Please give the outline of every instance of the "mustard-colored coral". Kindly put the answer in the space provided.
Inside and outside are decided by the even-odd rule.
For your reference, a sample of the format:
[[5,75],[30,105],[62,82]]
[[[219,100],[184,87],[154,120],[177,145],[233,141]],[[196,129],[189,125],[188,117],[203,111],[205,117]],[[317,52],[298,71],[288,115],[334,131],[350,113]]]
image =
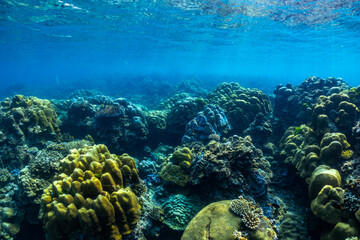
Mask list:
[[5,99],[2,103],[3,107],[5,114],[3,118],[9,119],[9,122],[13,122],[10,128],[17,132],[17,135],[22,136],[24,135],[34,141],[39,141],[43,143],[49,139],[53,139],[57,140],[60,136],[60,130],[58,124],[57,115],[51,104],[49,100],[45,100],[39,99],[35,97],[26,97],[22,95],[16,95],[12,98]]
[[316,168],[311,177],[309,187],[309,195],[311,199],[314,199],[325,185],[330,185],[333,187],[340,187],[341,185],[341,177],[339,173],[336,169],[332,169],[328,166],[324,165],[321,165]]
[[49,239],[70,238],[75,232],[80,230],[83,235],[96,237],[101,235],[108,239],[122,239],[122,236],[130,233],[139,219],[140,211],[140,206],[136,196],[129,186],[138,183],[139,179],[137,173],[136,165],[134,159],[126,154],[119,157],[110,153],[105,145],[97,145],[93,146],[87,146],[81,149],[73,149],[69,155],[61,161],[61,173],[54,179],[56,179],[44,192],[41,199],[41,203],[40,218]]
[[160,173],[160,176],[166,181],[173,182],[180,186],[185,186],[189,180],[189,171],[192,161],[194,157],[189,148],[184,147],[176,150],[169,159],[170,160],[162,169]]
[[311,209],[315,216],[331,224],[335,224],[341,221],[341,211],[340,207],[343,203],[343,194],[344,190],[338,187],[334,188],[329,185],[325,185],[319,193],[317,197],[312,201],[311,205]]

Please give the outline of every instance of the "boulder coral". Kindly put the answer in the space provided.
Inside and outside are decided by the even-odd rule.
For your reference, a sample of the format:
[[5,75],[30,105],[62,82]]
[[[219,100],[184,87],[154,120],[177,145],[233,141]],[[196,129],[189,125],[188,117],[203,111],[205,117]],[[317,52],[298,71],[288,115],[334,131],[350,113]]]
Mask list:
[[314,200],[312,201],[311,205],[311,209],[315,216],[330,224],[336,224],[341,221],[342,213],[340,207],[343,203],[343,194],[344,190],[339,187],[333,187],[330,185],[325,185]]
[[359,113],[359,110],[356,105],[350,102],[350,98],[348,95],[341,93],[334,93],[329,96],[322,95],[318,99],[313,109],[312,117],[312,121],[311,125],[315,132],[320,136],[330,131],[330,122],[335,124],[336,128],[332,127],[334,131],[338,131],[337,127],[338,128],[343,131],[348,132],[353,125],[354,122]]
[[328,166],[324,165],[321,165],[316,168],[312,174],[310,181],[309,188],[309,195],[311,199],[314,199],[323,188],[326,185],[330,185],[333,187],[340,187],[341,185],[341,177],[339,173],[336,169],[332,169]]
[[92,146],[86,146],[81,149],[73,149],[69,155],[61,161],[61,173],[56,176],[54,181],[49,187],[45,189],[41,199],[41,208],[39,217],[44,226],[44,229],[49,239],[59,239],[64,238],[69,239],[77,234],[87,237],[91,236],[100,239],[122,239],[122,235],[129,235],[139,219],[140,211],[140,206],[136,196],[131,188],[136,186],[139,182],[138,172],[134,159],[125,153],[119,157],[110,153],[105,145],[96,145]]
[[168,162],[165,165],[161,170],[160,175],[164,180],[169,182],[173,182],[182,187],[186,185],[189,180],[190,174],[190,169],[192,161],[194,157],[190,149],[186,147],[182,147],[184,148],[179,148],[175,150],[173,154],[168,158]]
[[225,200],[223,201],[215,202],[203,208],[190,222],[182,235],[181,240],[200,240],[204,239],[223,240],[235,240],[234,232],[241,232],[241,235],[249,240],[271,240],[276,239],[276,233],[274,228],[266,217],[262,217],[256,230],[250,230],[244,225],[241,217],[233,212],[230,208],[231,200]]
[[341,133],[327,133],[320,139],[314,130],[304,124],[299,127],[289,127],[280,141],[280,148],[282,149],[280,155],[284,160],[285,163],[294,164],[298,170],[301,177],[305,178],[309,183],[311,175],[316,168],[317,167],[322,164],[333,166],[337,164],[339,159],[347,154],[346,149],[348,149],[350,146],[345,135]]
[[237,83],[223,83],[218,85],[216,89],[208,95],[209,102],[218,105],[225,110],[225,113],[234,129],[235,133],[242,133],[254,120],[257,114],[260,112],[264,113],[265,115],[271,112],[272,106],[270,101],[267,95],[256,89],[246,89],[242,87]]
[[49,100],[45,100],[34,97],[26,97],[22,95],[16,95],[11,98],[6,98],[1,102],[0,121],[0,131],[6,134],[7,139],[18,144],[26,143],[31,141],[31,143],[44,144],[46,140],[59,140],[60,136],[60,131],[56,113]]
[[270,168],[270,164],[263,156],[262,152],[253,145],[250,138],[244,138],[234,135],[220,142],[212,141],[205,145],[194,143],[187,145],[195,156],[190,169],[190,184],[203,186],[210,185],[213,192],[215,188],[229,194],[233,197],[244,193],[254,196],[262,196],[266,194],[268,184],[272,176],[272,172]]

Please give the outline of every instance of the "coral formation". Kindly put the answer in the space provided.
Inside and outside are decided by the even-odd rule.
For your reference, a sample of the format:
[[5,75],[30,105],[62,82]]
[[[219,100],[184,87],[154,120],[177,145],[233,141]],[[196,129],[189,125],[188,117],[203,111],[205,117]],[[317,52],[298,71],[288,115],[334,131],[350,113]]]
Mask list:
[[107,97],[101,97],[97,95],[97,99],[92,99],[90,96],[85,99],[81,98],[76,99],[71,102],[67,103],[68,107],[63,110],[67,113],[62,114],[62,129],[65,131],[72,132],[77,136],[83,138],[89,134],[94,137],[95,140],[105,144],[110,148],[119,151],[128,150],[134,148],[140,148],[144,145],[149,133],[148,127],[147,126],[146,115],[142,108],[130,102],[123,98],[112,99]]
[[210,104],[205,107],[203,111],[199,112],[196,117],[189,122],[186,126],[185,134],[182,139],[182,142],[202,141],[207,142],[211,140],[220,140],[221,136],[231,130],[231,127],[225,115],[224,111],[220,107]]
[[165,166],[161,169],[160,176],[166,181],[173,182],[179,185],[180,186],[185,186],[189,180],[190,173],[190,169],[193,158],[194,158],[189,148],[184,147],[176,150],[175,151],[169,158],[169,160]]
[[336,169],[332,169],[328,166],[324,165],[321,165],[316,168],[312,174],[310,181],[309,188],[309,195],[311,199],[314,199],[325,185],[330,185],[333,187],[340,187],[341,185],[341,177],[339,173]]
[[312,120],[312,126],[319,136],[321,136],[325,133],[330,131],[330,127],[332,131],[337,131],[339,130],[345,133],[350,132],[355,120],[359,113],[359,110],[355,104],[351,103],[348,95],[339,93],[335,93],[328,96],[323,95],[319,97],[313,109]]
[[255,119],[244,132],[244,134],[249,135],[250,135],[253,140],[254,144],[262,145],[268,142],[269,138],[272,134],[272,128],[271,123],[268,122],[265,116],[262,112],[261,112],[256,115]]
[[184,131],[186,124],[197,115],[197,113],[201,111],[204,107],[206,103],[203,99],[199,98],[194,98],[188,97],[190,98],[184,98],[179,100],[168,110],[167,117],[167,131],[176,135],[182,135]]
[[343,156],[345,150],[350,147],[350,146],[345,135],[341,133],[326,133],[320,141],[316,133],[311,128],[304,125],[299,126],[301,127],[289,127],[280,141],[280,148],[282,148],[280,155],[284,160],[285,163],[293,163],[299,171],[300,176],[307,179],[309,182],[309,178],[316,167],[322,164],[333,166],[337,164],[339,159]]
[[290,84],[283,86],[282,84],[278,85],[274,91],[275,96],[274,106],[274,110],[273,112],[276,119],[276,125],[279,133],[282,133],[283,129],[293,125],[299,125],[311,121],[312,115],[312,108],[318,98],[322,95],[328,96],[334,93],[338,93],[350,87],[340,78],[337,79],[332,77],[325,79],[313,76],[307,78],[299,85],[294,87]]
[[56,113],[49,100],[44,100],[33,97],[26,97],[22,95],[15,95],[14,97],[5,99],[1,102],[0,121],[1,130],[6,136],[10,144],[14,144],[14,139],[18,144],[26,142],[34,145],[34,143],[40,144],[51,139],[58,140],[60,136],[60,131]]
[[200,201],[198,197],[188,197],[184,195],[180,194],[171,195],[166,202],[162,204],[162,209],[164,212],[164,218],[163,222],[171,228],[175,230],[179,230],[183,231],[191,220],[201,209],[200,205]]
[[341,215],[342,215],[340,207],[343,205],[343,194],[344,196],[343,189],[337,187],[333,187],[329,185],[325,185],[318,194],[316,198],[312,201],[311,205],[311,209],[315,216],[330,224],[336,224],[341,221]]
[[240,216],[242,221],[245,225],[248,228],[253,230],[258,228],[260,223],[261,218],[263,217],[263,213],[261,208],[253,203],[246,200],[243,196],[239,196],[238,199],[232,200],[230,203],[230,209],[235,213]]
[[254,120],[257,114],[260,112],[267,114],[271,112],[272,108],[269,98],[259,90],[255,89],[252,90],[243,88],[237,83],[223,83],[218,85],[215,90],[208,95],[209,102],[218,105],[225,110],[225,114],[229,119],[230,123],[234,129],[235,133],[242,133]]
[[[196,156],[191,166],[190,173],[190,180],[191,184],[197,185],[214,183],[212,187],[214,188],[226,190],[238,195],[245,193],[249,193],[253,196],[260,196],[265,194],[272,175],[269,162],[263,158],[262,151],[254,147],[249,138],[242,138],[235,135],[221,142],[212,141],[205,146],[194,144],[187,145],[195,156]],[[222,184],[217,184],[217,182],[221,182]]]
[[48,237],[52,239],[69,238],[79,230],[83,236],[99,236],[103,235],[107,239],[122,239],[122,235],[128,235],[137,223],[140,213],[140,206],[136,196],[130,187],[133,187],[139,183],[138,171],[134,159],[125,153],[119,157],[110,153],[105,145],[96,145],[94,146],[86,146],[81,149],[73,149],[69,155],[61,161],[61,172],[56,179],[44,192],[41,199],[41,205],[40,218],[43,224]]
[[274,228],[266,217],[262,217],[259,225],[256,230],[250,230],[243,227],[241,217],[233,213],[230,209],[230,200],[223,201],[212,203],[201,210],[191,221],[186,228],[180,240],[189,240],[210,238],[216,240],[233,240],[234,236],[233,234],[234,230],[241,231],[244,236],[249,240],[271,240],[276,239],[276,234]]

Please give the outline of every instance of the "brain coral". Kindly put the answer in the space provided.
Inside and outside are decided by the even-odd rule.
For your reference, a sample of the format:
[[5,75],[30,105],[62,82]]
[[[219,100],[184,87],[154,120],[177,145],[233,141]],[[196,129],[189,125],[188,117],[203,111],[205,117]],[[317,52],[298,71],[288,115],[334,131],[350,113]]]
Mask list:
[[226,116],[228,117],[231,124],[236,132],[243,132],[256,117],[257,113],[261,112],[265,114],[271,112],[272,108],[269,98],[264,94],[260,91],[256,89],[251,90],[243,88],[237,83],[223,83],[218,85],[216,89],[208,95],[209,102],[218,105],[225,110]]
[[61,161],[61,174],[57,175],[54,182],[46,189],[45,189],[41,199],[41,208],[39,216],[44,226],[44,229],[49,239],[69,239],[79,234],[83,237],[94,237],[100,239],[122,239],[123,235],[130,234],[139,219],[140,211],[140,206],[136,196],[130,187],[139,183],[138,171],[134,159],[125,153],[119,157],[110,153],[105,145],[96,145],[94,146],[86,146],[81,149],[73,149],[69,155]]

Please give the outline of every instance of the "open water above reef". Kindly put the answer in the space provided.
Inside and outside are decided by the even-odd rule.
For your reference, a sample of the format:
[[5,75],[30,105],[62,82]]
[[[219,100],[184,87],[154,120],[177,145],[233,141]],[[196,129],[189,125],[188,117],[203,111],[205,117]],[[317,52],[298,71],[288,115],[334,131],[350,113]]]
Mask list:
[[282,1],[252,0],[46,0],[0,0],[0,239],[101,239],[182,240],[205,239],[210,236],[215,240],[360,240],[360,90],[359,84],[360,68],[360,0]]
[[[203,79],[210,75],[215,75],[219,78],[229,76],[245,83],[249,80],[256,82],[260,81],[266,86],[289,82],[293,84],[298,84],[307,77],[313,75],[325,78],[330,76],[343,78],[351,84],[355,84],[359,75],[358,63],[360,59],[360,33],[359,0],[340,0],[302,1],[296,0],[276,1],[254,0],[233,0],[229,1],[215,0],[158,0],[154,1],[136,0],[67,1],[57,0],[46,1],[24,0],[1,0],[0,5],[0,61],[2,69],[0,76],[1,82],[14,88],[20,85],[45,86],[56,88],[75,85],[80,82],[83,87],[100,79],[109,78],[115,82],[129,75],[133,76],[157,74],[163,74],[170,83],[180,75],[191,74]],[[157,77],[150,80],[157,81]]]

